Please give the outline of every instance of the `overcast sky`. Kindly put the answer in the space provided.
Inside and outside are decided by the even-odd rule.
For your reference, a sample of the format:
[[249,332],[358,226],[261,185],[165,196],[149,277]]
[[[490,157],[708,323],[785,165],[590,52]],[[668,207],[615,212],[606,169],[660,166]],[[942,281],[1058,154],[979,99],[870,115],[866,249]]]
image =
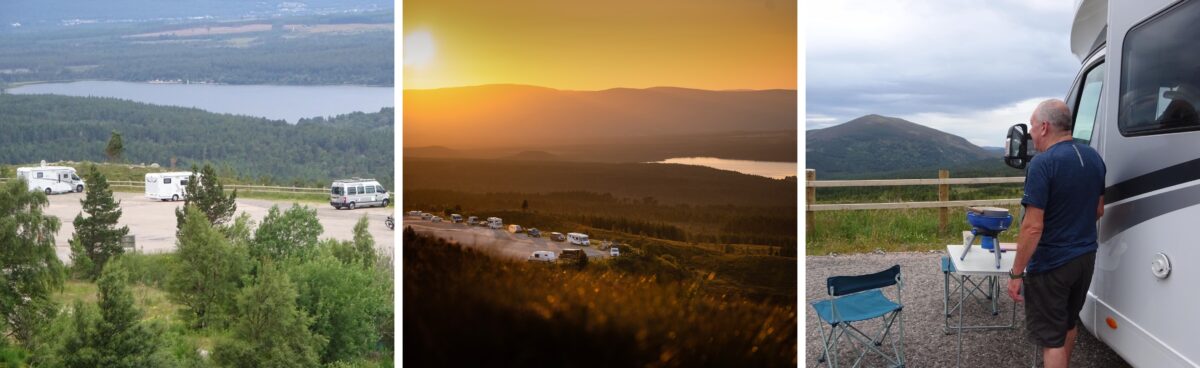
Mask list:
[[850,0],[842,1],[808,1],[805,8],[806,52],[806,130],[836,125],[870,113],[898,117],[963,137],[980,146],[1002,146],[1007,127],[1016,123],[1027,123],[1033,107],[1044,98],[1063,98],[1081,64],[1069,50],[1069,36],[1074,6],[1074,0],[1015,0],[993,1],[935,0]]

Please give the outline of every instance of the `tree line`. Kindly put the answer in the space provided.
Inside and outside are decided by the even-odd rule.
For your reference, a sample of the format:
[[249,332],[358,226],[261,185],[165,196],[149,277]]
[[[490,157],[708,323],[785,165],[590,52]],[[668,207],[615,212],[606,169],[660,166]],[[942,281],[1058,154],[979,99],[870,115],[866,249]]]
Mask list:
[[[21,179],[0,185],[0,258],[6,268],[0,288],[0,331],[8,337],[0,339],[0,366],[95,367],[245,367],[273,366],[310,367],[390,362],[393,348],[392,271],[389,256],[377,254],[365,216],[355,225],[353,242],[319,238],[323,231],[314,209],[297,205],[284,210],[274,206],[256,227],[247,214],[233,217],[235,195],[222,193],[219,177],[198,181],[179,217],[176,252],[164,255],[129,254],[118,242],[129,229],[117,226],[121,213],[103,174],[93,166],[85,175],[89,185],[71,242],[73,264],[66,268],[54,254],[54,235],[60,225],[58,219],[43,212],[48,203],[44,193],[27,191]],[[129,289],[134,286],[163,289],[178,308],[178,319],[147,321]],[[68,279],[98,283],[98,302],[56,303],[53,297]],[[187,336],[215,336],[211,351],[200,349]],[[195,170],[213,174],[211,166]]]
[[389,187],[393,182],[394,109],[386,108],[370,113],[357,112],[338,116],[303,119],[294,125],[278,120],[212,113],[196,109],[144,104],[108,98],[43,95],[0,95],[0,139],[0,162],[15,164],[35,163],[41,161],[102,161],[109,157],[108,146],[115,130],[120,133],[120,158],[127,162],[168,164],[174,157],[181,168],[209,162],[227,165],[240,176],[252,179],[269,178],[278,183],[309,182],[326,186],[331,179],[350,177],[375,177]]
[[[31,81],[100,79],[129,81],[182,80],[237,84],[334,85],[344,84],[394,86],[393,31],[317,34],[294,34],[280,31],[185,37],[166,36],[147,38],[130,38],[134,34],[189,27],[173,24],[164,26],[131,25],[107,27],[92,26],[88,31],[73,30],[8,34],[0,38],[0,50],[8,50],[0,60],[0,69],[13,71],[0,74],[0,84]],[[368,17],[359,21],[392,23],[389,11],[386,16]],[[322,22],[321,19],[289,19],[276,21]],[[202,23],[192,27],[205,27]]]

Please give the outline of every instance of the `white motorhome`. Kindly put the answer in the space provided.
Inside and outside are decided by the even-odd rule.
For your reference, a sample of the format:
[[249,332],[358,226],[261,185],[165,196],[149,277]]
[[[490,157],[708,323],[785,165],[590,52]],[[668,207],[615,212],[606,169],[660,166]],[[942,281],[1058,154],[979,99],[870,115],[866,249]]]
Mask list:
[[582,245],[586,246],[590,244],[588,235],[580,233],[568,233],[567,238],[570,244],[578,245]]
[[488,217],[487,221],[489,228],[494,229],[499,229],[503,228],[503,226],[502,219],[497,217]]
[[531,255],[528,260],[530,261],[553,262],[557,261],[557,255],[552,251],[534,251]]
[[149,173],[145,174],[145,197],[158,200],[165,201],[169,200],[176,201],[186,198],[186,186],[193,172],[167,172],[165,173]]
[[331,184],[330,195],[330,203],[334,208],[339,209],[347,208],[351,210],[362,206],[379,206],[386,207],[390,202],[390,198],[386,190],[379,182],[373,179],[368,179],[354,178],[356,179],[336,180]]
[[[1070,39],[1071,49],[1082,66],[1065,99],[1074,114],[1074,141],[1094,147],[1104,159],[1107,169],[1103,201],[1104,213],[1098,223],[1098,249],[1092,282],[1080,317],[1086,329],[1136,367],[1200,367],[1200,346],[1193,337],[1200,325],[1200,314],[1195,313],[1200,270],[1195,263],[1200,257],[1200,248],[1185,233],[1200,217],[1200,120],[1195,106],[1200,106],[1200,47],[1200,1],[1142,0],[1078,0]],[[1004,160],[1011,166],[1022,169],[1030,157],[1025,148],[1033,145],[1021,123],[1010,129]]]
[[71,167],[49,166],[42,165],[35,167],[22,167],[17,169],[17,177],[25,179],[27,184],[28,190],[43,192],[47,194],[78,192],[83,192],[85,188],[85,183],[76,173],[75,169]]
[[458,214],[452,214],[451,217],[452,222],[455,223],[459,223],[463,222],[463,218],[462,215]]

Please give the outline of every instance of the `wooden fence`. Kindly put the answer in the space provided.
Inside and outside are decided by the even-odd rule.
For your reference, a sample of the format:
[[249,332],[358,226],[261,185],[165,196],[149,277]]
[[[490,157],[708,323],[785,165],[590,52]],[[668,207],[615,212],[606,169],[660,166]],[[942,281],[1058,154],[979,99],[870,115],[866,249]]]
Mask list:
[[[833,180],[817,181],[815,170],[808,169],[806,173],[806,195],[805,199],[806,217],[806,230],[813,231],[813,212],[820,211],[869,210],[888,209],[939,208],[939,230],[944,231],[948,222],[950,209],[973,206],[1003,206],[1020,204],[1020,198],[1010,199],[969,200],[950,201],[950,185],[961,185],[1024,183],[1024,177],[950,178],[948,170],[939,170],[939,179],[900,179],[878,180]],[[889,186],[911,186],[914,185],[938,185],[938,201],[928,202],[859,203],[851,204],[815,204],[817,188]]]

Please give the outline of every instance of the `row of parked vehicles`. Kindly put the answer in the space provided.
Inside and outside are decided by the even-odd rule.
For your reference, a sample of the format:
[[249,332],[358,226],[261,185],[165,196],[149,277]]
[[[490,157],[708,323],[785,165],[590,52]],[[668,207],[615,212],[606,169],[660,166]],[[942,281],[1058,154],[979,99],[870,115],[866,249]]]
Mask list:
[[[448,221],[452,223],[463,223],[468,226],[479,226],[494,229],[505,229],[514,234],[523,233],[532,238],[542,238],[542,231],[536,228],[526,228],[516,224],[510,224],[505,228],[502,218],[490,217],[482,220],[476,216],[465,217],[460,214],[450,214]],[[549,232],[548,237],[551,241],[566,242],[573,245],[589,246],[591,242],[587,234],[573,232],[565,234],[557,232]],[[536,251],[529,257],[530,261],[538,261],[555,262],[560,257],[551,251]],[[406,212],[406,216],[419,217],[424,220],[439,223],[448,220],[431,213],[415,210]],[[615,247],[608,247],[610,256],[619,256],[619,249]],[[571,251],[577,251],[583,254],[581,249],[564,249],[564,252]]]

